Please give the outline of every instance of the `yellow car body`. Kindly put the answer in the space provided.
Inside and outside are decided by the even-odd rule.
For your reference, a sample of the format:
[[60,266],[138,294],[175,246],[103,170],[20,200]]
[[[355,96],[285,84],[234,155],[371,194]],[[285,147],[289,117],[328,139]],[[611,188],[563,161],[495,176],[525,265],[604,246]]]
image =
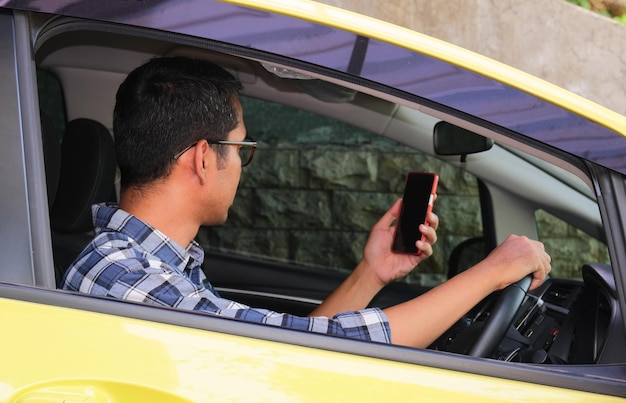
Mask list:
[[[622,401],[618,398],[532,384],[365,357],[223,334],[65,308],[1,299],[3,321],[19,328],[21,332],[6,332],[1,339],[6,345],[27,346],[28,355],[23,348],[6,348],[3,361],[12,365],[3,365],[0,374],[2,380],[2,402],[52,402],[57,401],[124,402],[287,401],[309,402],[330,401],[454,401],[477,402],[516,401],[605,402]],[[57,337],[43,337],[52,333]]]

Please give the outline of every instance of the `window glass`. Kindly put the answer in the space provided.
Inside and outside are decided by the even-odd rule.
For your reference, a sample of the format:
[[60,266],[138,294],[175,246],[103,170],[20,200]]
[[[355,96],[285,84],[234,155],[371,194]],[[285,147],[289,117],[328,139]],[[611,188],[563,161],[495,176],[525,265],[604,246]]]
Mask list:
[[405,173],[412,170],[434,172],[441,176],[434,211],[442,218],[433,257],[425,262],[403,281],[424,285],[433,285],[445,281],[449,254],[462,240],[482,235],[478,190],[476,178],[449,164],[388,139],[313,113],[257,99],[242,97],[247,133],[260,143],[251,164],[243,169],[239,191],[224,226],[201,229],[198,239],[206,250],[226,251],[278,260],[292,264],[338,271],[352,270],[361,258],[363,249],[372,226],[403,192]]
[[535,214],[539,237],[552,257],[552,267],[551,276],[557,278],[567,278],[578,279],[582,278],[581,268],[584,263],[593,262],[610,263],[607,246],[603,243],[577,228],[543,210],[538,210]]
[[42,142],[46,175],[47,194],[49,207],[51,208],[59,185],[61,169],[61,160],[62,156],[61,145],[66,119],[63,94],[61,86],[56,76],[45,70],[37,69],[37,85],[40,111]]
[[51,73],[45,70],[38,69],[37,72],[38,96],[39,96],[40,111],[43,116],[50,121],[50,122],[59,133],[63,133],[65,126],[66,119],[65,115],[64,100],[61,86],[57,78]]

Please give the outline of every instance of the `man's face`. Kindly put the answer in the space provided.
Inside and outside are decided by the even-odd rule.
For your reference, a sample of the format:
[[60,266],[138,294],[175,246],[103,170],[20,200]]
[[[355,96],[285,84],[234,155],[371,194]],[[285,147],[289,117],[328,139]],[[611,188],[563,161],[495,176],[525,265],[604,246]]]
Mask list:
[[[240,146],[234,145],[221,145],[224,149],[222,155],[218,156],[215,186],[212,190],[213,193],[210,198],[212,204],[207,206],[207,210],[215,212],[210,222],[204,224],[209,225],[223,224],[226,220],[228,216],[228,211],[233,203],[239,183],[242,167],[242,163],[239,152]],[[243,118],[243,113],[241,103],[236,97],[234,103],[238,119],[238,124],[228,135],[226,139],[232,141],[244,141],[246,137],[246,129]]]

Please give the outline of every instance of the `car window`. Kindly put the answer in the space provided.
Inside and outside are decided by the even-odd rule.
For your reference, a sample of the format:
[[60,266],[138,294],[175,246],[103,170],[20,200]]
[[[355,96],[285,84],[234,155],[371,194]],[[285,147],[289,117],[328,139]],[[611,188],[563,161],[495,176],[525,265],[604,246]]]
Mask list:
[[539,237],[552,257],[552,267],[551,276],[557,278],[582,279],[581,268],[583,264],[591,262],[610,263],[607,246],[576,227],[543,210],[536,210],[535,216]]
[[260,142],[253,162],[244,168],[238,193],[225,225],[201,230],[198,239],[206,250],[228,251],[235,254],[275,259],[295,265],[303,265],[342,272],[353,269],[360,258],[371,227],[403,192],[405,173],[412,170],[434,172],[441,176],[434,211],[443,218],[438,231],[438,241],[432,258],[421,264],[419,269],[406,278],[406,282],[427,286],[438,284],[447,278],[448,258],[454,247],[466,239],[480,237],[482,233],[477,181],[475,177],[449,164],[391,140],[332,119],[276,103],[242,96],[244,118],[249,135]]
[[46,70],[38,69],[37,74],[38,93],[41,113],[45,116],[59,133],[64,133],[66,118],[63,95],[61,86],[56,76]]

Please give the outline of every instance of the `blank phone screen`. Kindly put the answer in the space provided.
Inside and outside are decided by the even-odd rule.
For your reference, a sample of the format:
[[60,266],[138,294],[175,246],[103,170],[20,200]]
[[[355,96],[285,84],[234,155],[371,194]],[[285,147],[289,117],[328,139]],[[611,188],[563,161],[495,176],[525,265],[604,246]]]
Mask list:
[[397,227],[393,246],[393,250],[397,252],[408,253],[417,253],[418,249],[415,245],[416,241],[422,238],[422,234],[419,230],[419,225],[426,222],[426,215],[429,208],[429,204],[433,191],[433,186],[435,179],[435,175],[431,174],[411,173],[407,176],[401,213],[397,221]]

